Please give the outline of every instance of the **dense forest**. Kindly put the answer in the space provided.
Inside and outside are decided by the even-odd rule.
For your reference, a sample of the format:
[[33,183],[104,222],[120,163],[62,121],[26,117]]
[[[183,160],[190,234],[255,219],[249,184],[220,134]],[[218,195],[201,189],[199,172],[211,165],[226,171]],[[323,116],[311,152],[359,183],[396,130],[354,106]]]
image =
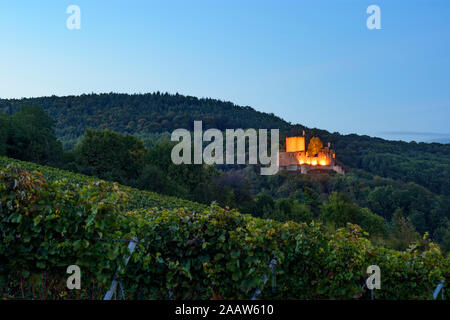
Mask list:
[[279,128],[282,136],[296,134],[306,128],[307,138],[317,136],[325,142],[331,142],[341,163],[348,168],[358,168],[379,176],[417,183],[438,194],[450,195],[450,144],[403,142],[386,140],[353,134],[347,135],[291,124],[272,114],[259,112],[248,106],[244,107],[237,106],[231,103],[213,99],[201,99],[194,97],[156,92],[152,94],[93,94],[77,96],[32,98],[22,99],[0,100],[0,111],[10,114],[20,110],[22,105],[41,106],[55,121],[55,134],[66,149],[71,149],[84,134],[87,128],[98,129],[107,129],[117,132],[137,136],[145,141],[178,128],[193,129],[193,120],[202,120],[204,129],[211,128],[225,129],[230,128]]
[[[450,144],[402,142],[356,135],[343,135],[287,122],[274,115],[259,112],[250,107],[241,107],[225,101],[157,93],[141,95],[109,94],[35,98],[14,100],[0,100],[0,154],[11,158],[49,165],[121,183],[130,186],[207,204],[215,201],[223,207],[228,206],[256,216],[284,221],[308,222],[312,220],[321,220],[331,229],[344,226],[348,222],[357,224],[370,233],[373,239],[393,248],[404,250],[411,242],[418,241],[424,237],[440,243],[444,250],[450,251]],[[259,176],[257,166],[218,167],[198,165],[174,165],[170,160],[170,151],[173,145],[167,138],[172,130],[179,128],[193,129],[193,120],[202,120],[204,128],[280,128],[282,145],[284,136],[296,134],[304,129],[308,139],[314,136],[332,144],[338,161],[346,170],[346,175],[325,172],[303,175],[282,172],[273,176]]]

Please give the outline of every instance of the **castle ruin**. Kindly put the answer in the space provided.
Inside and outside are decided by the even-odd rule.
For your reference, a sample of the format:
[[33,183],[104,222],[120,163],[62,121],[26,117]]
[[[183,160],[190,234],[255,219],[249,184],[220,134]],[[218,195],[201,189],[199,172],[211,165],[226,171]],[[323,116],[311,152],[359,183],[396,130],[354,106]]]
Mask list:
[[300,171],[301,174],[306,174],[311,171],[318,170],[331,170],[344,175],[344,171],[342,167],[336,164],[335,157],[335,153],[333,149],[331,149],[331,144],[328,142],[328,146],[324,147],[320,139],[316,137],[311,138],[306,149],[305,131],[303,131],[303,135],[301,136],[286,137],[286,152],[279,152],[279,164],[280,170],[296,171]]

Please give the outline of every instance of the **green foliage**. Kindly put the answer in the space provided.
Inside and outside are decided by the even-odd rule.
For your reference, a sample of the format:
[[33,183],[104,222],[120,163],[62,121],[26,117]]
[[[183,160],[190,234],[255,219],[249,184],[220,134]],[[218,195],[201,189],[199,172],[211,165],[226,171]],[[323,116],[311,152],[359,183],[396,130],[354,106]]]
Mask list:
[[345,194],[334,192],[329,196],[329,203],[323,203],[320,218],[324,221],[333,223],[336,227],[340,227],[345,226],[347,222],[355,222],[359,217],[359,207],[351,202],[350,198]]
[[62,148],[61,144],[54,135],[53,127],[55,123],[42,108],[25,106],[20,111],[10,116],[1,115],[0,120],[1,129],[0,130],[0,155],[6,155],[13,158],[45,164],[57,164],[61,161],[62,155]]
[[89,278],[94,277],[99,284],[107,284],[120,261],[117,257],[122,257],[126,251],[108,242],[96,240],[105,236],[120,237],[119,213],[123,212],[126,195],[116,185],[108,186],[103,182],[87,185],[73,191],[65,188],[64,182],[47,183],[39,173],[31,174],[14,166],[0,172],[0,232],[3,236],[0,243],[0,274],[17,274],[18,270],[25,279],[46,271],[54,272],[54,276],[60,276],[69,265],[75,264],[83,268],[83,275]]
[[217,128],[223,130],[229,128],[281,128],[289,126],[286,122],[272,114],[268,114],[256,111],[250,107],[240,107],[228,102],[212,99],[199,99],[195,97],[156,92],[152,94],[137,94],[133,95],[121,94],[93,94],[65,97],[49,97],[15,100],[6,100],[0,99],[0,108],[9,113],[19,110],[20,106],[26,104],[34,104],[42,106],[57,122],[56,133],[66,146],[70,146],[84,133],[87,128],[98,129],[108,129],[122,133],[136,134],[143,138],[151,137],[155,133],[170,132],[177,128],[185,128],[193,131],[193,120],[202,120],[204,128]]
[[386,223],[383,218],[374,214],[367,208],[361,208],[352,202],[348,195],[340,193],[334,192],[330,195],[328,203],[323,203],[320,217],[323,222],[333,224],[334,227],[342,227],[349,223],[358,224],[365,230],[372,234],[381,236],[386,235]]
[[175,165],[171,159],[171,151],[175,143],[168,140],[162,140],[154,143],[149,149],[145,157],[145,166],[136,183],[137,188],[151,190],[157,192],[204,203],[210,203],[217,199],[212,191],[211,180],[217,173],[212,166],[202,165],[189,165],[185,164]]
[[107,130],[98,131],[87,129],[82,140],[76,148],[76,163],[80,172],[90,175],[96,176],[100,178],[127,184],[131,184],[137,179],[144,164],[144,157],[147,150],[140,140],[130,135],[123,135]]
[[[117,266],[123,262],[126,245],[98,239],[138,236],[141,241],[123,277],[129,298],[167,298],[171,291],[176,299],[210,298],[249,298],[259,285],[265,298],[335,299],[365,297],[362,287],[367,265],[378,264],[382,271],[382,290],[375,293],[378,299],[428,299],[438,280],[444,279],[448,282],[449,258],[442,255],[438,247],[418,235],[429,232],[444,250],[450,250],[450,152],[449,145],[394,142],[362,136],[332,134],[322,130],[307,130],[308,138],[315,136],[333,144],[338,159],[350,173],[344,176],[331,174],[291,175],[284,173],[271,177],[255,175],[253,169],[227,170],[220,174],[208,166],[174,166],[170,159],[171,142],[154,142],[177,127],[192,129],[193,120],[203,120],[204,128],[279,128],[283,134],[291,134],[300,128],[271,115],[216,100],[155,93],[146,95],[84,95],[80,97],[53,97],[19,100],[0,100],[0,107],[10,115],[0,115],[0,155],[77,170],[109,180],[205,203],[213,200],[271,220],[260,219],[223,209],[105,182],[98,182],[96,178],[0,157],[1,168],[6,168],[8,163],[18,164],[30,172],[38,169],[45,177],[10,167],[0,173],[1,238],[0,243],[0,291],[11,294],[11,287],[18,292],[44,285],[49,277],[60,284],[50,296],[54,298],[65,297],[65,268],[71,264],[81,265],[83,272],[83,287],[96,289],[82,289],[81,298],[101,298]],[[274,256],[277,260],[277,294],[262,284],[262,275],[269,274],[268,263]],[[405,251],[400,252],[372,245],[358,226],[349,226],[348,222],[358,224],[372,236],[387,237],[387,245]],[[79,143],[76,152],[62,154],[61,145],[55,138],[53,128],[56,123],[56,135],[69,147]],[[139,139],[107,131],[87,130],[83,140],[82,135],[88,128],[112,130],[137,136],[147,142],[148,150]],[[23,104],[42,105],[55,122],[39,107],[27,107],[13,114]],[[312,221],[320,216],[326,227]],[[386,235],[386,220],[391,225]]]
[[203,128],[217,128],[221,130],[232,128],[275,128],[280,129],[282,145],[284,136],[296,134],[305,128],[308,142],[312,137],[318,137],[324,142],[331,142],[336,153],[337,160],[348,169],[362,169],[372,174],[405,182],[415,182],[435,193],[450,196],[450,145],[394,141],[355,135],[343,135],[318,129],[310,129],[300,125],[294,125],[271,114],[259,112],[249,107],[241,107],[228,102],[211,99],[199,99],[194,97],[156,92],[151,94],[93,94],[77,96],[32,98],[28,99],[0,100],[0,109],[10,114],[19,110],[22,105],[40,105],[56,122],[56,135],[69,149],[82,136],[87,128],[100,129],[107,128],[117,132],[135,135],[142,139],[152,139],[154,134],[166,134],[178,128],[192,130],[194,120],[203,120]]
[[[171,159],[171,151],[174,143],[168,140],[154,141],[147,149],[141,140],[129,135],[123,135],[107,130],[96,131],[88,129],[73,153],[75,166],[74,170],[85,174],[94,176],[111,181],[117,181],[126,185],[207,204],[222,198],[219,190],[212,180],[218,173],[212,166],[202,165],[189,165],[185,164],[175,165]],[[66,153],[66,158],[70,161],[70,153]]]
[[370,211],[370,209],[366,208],[361,208],[360,211],[359,223],[356,223],[359,225],[366,231],[371,235],[382,236],[386,236],[388,232],[387,229],[387,225],[386,220]]
[[[47,183],[39,173],[32,174],[11,166],[0,172],[1,232],[4,236],[0,243],[0,290],[6,286],[7,292],[19,294],[28,281],[36,284],[45,272],[47,279],[61,278],[66,267],[72,264],[81,265],[83,288],[93,285],[103,289],[95,295],[87,289],[83,290],[79,298],[101,298],[117,266],[122,264],[127,251],[126,245],[116,242],[103,241],[99,239],[138,237],[139,243],[120,279],[127,290],[127,299],[167,299],[170,292],[175,299],[242,299],[251,297],[256,288],[261,287],[263,298],[330,299],[365,298],[362,286],[367,276],[365,272],[368,265],[378,264],[382,271],[382,289],[375,294],[381,299],[430,299],[436,283],[442,279],[448,282],[450,273],[450,256],[444,257],[437,246],[431,243],[428,249],[420,252],[414,248],[401,252],[374,246],[366,239],[358,226],[349,225],[330,234],[318,223],[279,222],[243,215],[234,210],[225,210],[215,206],[196,211],[188,209],[148,209],[124,213],[124,202],[128,196],[118,186],[100,182],[82,186],[64,181]],[[271,280],[264,286],[262,276],[270,274],[268,263],[274,257],[277,261],[276,272],[277,292],[271,293]],[[47,297],[52,298],[65,298],[65,283],[61,282]]]
[[257,217],[262,217],[269,214],[274,211],[275,207],[275,202],[273,198],[267,195],[263,194],[259,195],[256,199],[256,203],[254,207],[252,214]]
[[394,213],[392,221],[392,226],[390,243],[391,247],[397,250],[404,250],[409,247],[410,244],[415,242],[420,239],[420,235],[416,231],[409,218],[405,218],[403,215],[402,210],[398,209]]
[[[150,208],[154,207],[167,208],[175,208],[186,207],[196,211],[205,208],[205,205],[173,197],[162,195],[152,192],[129,187],[128,186],[118,185],[118,186],[122,191],[127,193],[130,197],[125,205],[127,210],[133,210],[141,208]],[[36,171],[42,173],[48,182],[52,183],[62,181],[64,181],[63,185],[68,185],[64,188],[75,189],[91,183],[96,183],[98,178],[88,176],[54,168],[21,161],[3,157],[0,157],[0,169],[8,167],[7,165],[18,166],[30,172]],[[104,182],[111,187],[115,184],[112,182]]]
[[[396,209],[401,209],[421,235],[429,232],[434,241],[444,241],[446,230],[441,227],[450,219],[450,145],[400,142],[355,135],[343,135],[291,124],[271,114],[260,113],[249,107],[240,107],[229,103],[211,99],[200,99],[178,95],[163,94],[159,93],[136,95],[117,94],[85,95],[77,97],[50,97],[15,100],[0,100],[0,110],[10,114],[19,111],[22,105],[40,105],[55,121],[56,134],[67,148],[79,143],[86,129],[109,130],[140,137],[150,149],[142,164],[140,152],[136,158],[127,149],[142,150],[141,142],[125,142],[127,148],[120,148],[125,138],[104,133],[96,148],[88,149],[78,160],[85,159],[76,165],[77,153],[65,153],[58,167],[94,175],[131,186],[150,190],[207,204],[216,201],[222,206],[229,206],[261,217],[263,213],[254,200],[257,194],[267,194],[275,199],[292,198],[297,200],[317,218],[320,213],[320,206],[333,191],[347,193],[359,207],[366,208],[390,222]],[[278,128],[281,132],[280,142],[283,146],[285,135],[298,134],[299,130],[306,129],[306,137],[310,147],[314,146],[315,137],[325,142],[331,142],[336,152],[337,161],[345,167],[347,175],[323,174],[312,174],[302,177],[281,173],[272,177],[263,177],[254,172],[251,176],[247,175],[253,169],[236,166],[224,166],[218,167],[225,173],[218,176],[214,169],[200,165],[190,166],[175,166],[168,160],[170,143],[155,143],[159,138],[170,136],[169,132],[180,127],[192,129],[194,120],[203,120],[203,128]],[[53,124],[42,112],[27,111],[0,117],[0,124],[5,124],[0,130],[0,154],[27,160],[54,165],[61,156],[61,152],[45,141],[51,141],[45,128],[51,128]],[[284,222],[291,215],[287,210],[267,211],[265,217],[270,216]],[[45,140],[41,132],[46,132]],[[33,130],[23,129],[32,126]]]
[[444,252],[450,252],[450,220],[445,220],[445,221],[435,232],[435,233],[434,237],[441,247]]
[[394,188],[390,185],[386,186],[380,187],[375,187],[369,194],[367,199],[370,207],[376,212],[383,217],[390,220],[396,208],[396,203],[392,200],[392,195],[394,192]]
[[292,198],[285,198],[279,199],[274,203],[273,207],[267,199],[263,197],[258,199],[258,205],[262,205],[261,211],[263,212],[262,217],[284,222],[286,221],[305,222],[309,222],[313,220],[313,215],[308,205],[299,202],[299,201]]
[[[262,177],[254,170],[247,168],[244,177],[253,183],[251,188],[264,190],[264,194],[268,195],[276,199],[293,198],[308,206],[316,219],[320,215],[322,203],[326,201],[333,192],[345,194],[349,197],[349,201],[361,208],[368,208],[373,213],[380,216],[390,223],[395,210],[401,209],[405,217],[409,217],[416,230],[422,235],[428,232],[433,240],[440,243],[443,238],[445,221],[450,220],[450,205],[446,196],[433,194],[428,190],[414,183],[405,183],[375,176],[361,170],[355,170],[344,175],[324,172],[320,172],[304,175],[288,172],[281,172],[275,176]],[[370,224],[366,224],[364,230],[368,229]]]
[[8,121],[8,117],[5,115],[0,113],[0,156],[2,156],[6,155],[7,146],[8,130],[9,125]]
[[[443,257],[439,247],[431,243],[428,250],[422,252],[413,245],[409,250],[401,252],[380,247],[376,248],[371,254],[368,263],[377,265],[381,268],[382,285],[381,290],[375,290],[374,294],[376,299],[416,299],[431,299],[431,295],[435,288],[439,279],[444,279],[447,284],[450,274],[450,256]],[[395,287],[397,292],[402,292],[397,298],[395,293],[388,289]],[[445,294],[445,299],[449,300],[449,295]]]

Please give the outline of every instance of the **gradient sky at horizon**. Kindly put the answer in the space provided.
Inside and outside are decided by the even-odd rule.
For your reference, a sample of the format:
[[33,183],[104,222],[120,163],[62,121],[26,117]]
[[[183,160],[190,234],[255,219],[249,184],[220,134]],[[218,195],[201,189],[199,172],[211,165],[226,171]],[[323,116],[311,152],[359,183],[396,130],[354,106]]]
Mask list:
[[[221,99],[278,115],[288,121],[335,132],[365,134],[387,138],[408,140],[406,133],[417,141],[450,138],[450,1],[446,0],[318,0],[314,1],[288,0],[277,1],[253,0],[181,0],[137,1],[47,0],[41,1],[1,0],[0,7],[0,98],[12,98],[107,92],[140,93],[158,91]],[[368,30],[366,26],[366,8],[372,4],[380,5],[382,30]],[[71,3],[81,7],[81,30],[67,30],[66,25],[66,9]]]

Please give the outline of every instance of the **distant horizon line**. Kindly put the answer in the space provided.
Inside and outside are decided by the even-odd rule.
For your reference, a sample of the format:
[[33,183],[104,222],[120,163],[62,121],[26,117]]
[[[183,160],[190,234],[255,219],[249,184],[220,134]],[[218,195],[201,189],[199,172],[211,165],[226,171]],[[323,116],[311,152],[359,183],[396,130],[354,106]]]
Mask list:
[[383,132],[379,132],[379,134],[383,134],[400,135],[422,135],[435,136],[437,135],[442,136],[446,136],[450,137],[450,133],[434,132],[429,132],[411,131],[381,131]]

